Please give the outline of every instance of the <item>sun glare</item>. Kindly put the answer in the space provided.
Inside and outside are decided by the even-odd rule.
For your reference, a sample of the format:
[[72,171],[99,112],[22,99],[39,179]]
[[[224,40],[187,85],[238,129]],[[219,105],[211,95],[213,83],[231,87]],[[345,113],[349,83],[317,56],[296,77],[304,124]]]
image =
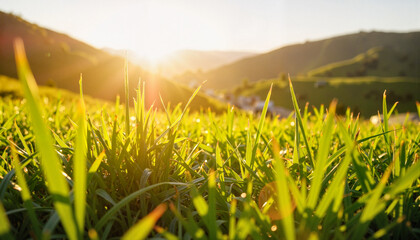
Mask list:
[[[145,6],[139,7],[128,5],[117,11],[113,17],[108,19],[106,24],[109,28],[102,29],[107,32],[111,28],[117,29],[118,33],[107,38],[107,45],[120,46],[116,48],[133,50],[137,55],[152,64],[156,64],[163,59],[169,54],[178,50],[189,49],[213,49],[218,48],[223,49],[226,43],[224,29],[220,22],[210,18],[202,18],[202,15],[208,14],[205,12],[197,12],[191,11],[184,5],[180,6],[170,2],[150,2]],[[115,16],[125,20],[123,25],[117,25],[114,21]],[[97,34],[101,36],[107,34]]]
[[166,57],[171,51],[172,50],[166,50],[163,48],[162,48],[157,44],[156,46],[152,46],[147,50],[140,54],[143,56],[144,56],[144,58],[152,64],[156,64],[158,63]]

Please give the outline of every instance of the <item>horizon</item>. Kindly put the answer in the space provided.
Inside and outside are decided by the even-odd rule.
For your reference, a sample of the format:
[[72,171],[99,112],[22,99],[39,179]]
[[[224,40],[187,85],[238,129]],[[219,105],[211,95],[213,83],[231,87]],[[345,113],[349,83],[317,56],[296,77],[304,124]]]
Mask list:
[[[117,6],[110,1],[104,1],[99,9],[96,3],[77,1],[71,4],[63,4],[47,0],[35,3],[28,3],[21,0],[0,2],[0,10],[17,15],[32,23],[67,35],[100,49],[105,48],[134,51],[138,56],[145,56],[154,60],[171,53],[184,50],[207,51],[224,51],[264,53],[289,45],[315,41],[333,37],[361,32],[411,32],[420,30],[420,17],[417,13],[420,8],[420,1],[410,1],[400,4],[390,1],[375,1],[371,2],[355,1],[350,4],[334,2],[330,0],[313,3],[294,3],[271,1],[265,5],[252,2],[195,2],[191,3],[185,0],[179,1],[175,4],[166,0],[137,2],[129,0],[122,1]],[[349,18],[353,12],[357,17]],[[93,19],[91,12],[96,12]],[[42,7],[48,4],[49,8]]]

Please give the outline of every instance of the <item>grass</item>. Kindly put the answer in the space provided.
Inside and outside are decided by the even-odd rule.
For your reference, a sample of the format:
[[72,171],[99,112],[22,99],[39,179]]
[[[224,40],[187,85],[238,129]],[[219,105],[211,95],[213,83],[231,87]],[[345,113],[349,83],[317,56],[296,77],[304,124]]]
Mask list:
[[78,101],[63,102],[60,98],[48,97],[48,103],[40,99],[29,68],[25,59],[23,47],[18,43],[16,49],[18,70],[25,96],[24,100],[5,98],[0,101],[0,221],[0,237],[22,239],[32,238],[41,239],[114,239],[118,238],[131,239],[308,239],[420,239],[420,208],[419,204],[420,176],[419,149],[420,125],[408,121],[402,125],[390,125],[387,120],[395,111],[394,107],[389,108],[384,94],[383,103],[384,120],[378,127],[354,117],[349,111],[342,117],[336,116],[337,102],[332,102],[328,108],[315,108],[313,114],[306,108],[301,109],[291,80],[288,89],[296,114],[284,119],[264,118],[271,92],[266,95],[266,104],[261,116],[255,116],[228,108],[224,114],[216,115],[211,111],[190,112],[188,106],[200,89],[195,91],[184,108],[166,106],[163,111],[145,107],[145,88],[139,83],[133,109],[125,108],[118,103],[113,106],[101,106],[85,103],[80,80],[81,92]]
[[[420,100],[419,94],[416,93],[420,90],[420,82],[418,78],[400,77],[355,77],[351,78],[345,77],[335,77],[331,78],[319,77],[302,77],[294,78],[296,97],[302,104],[309,102],[311,107],[320,108],[321,105],[327,106],[333,99],[338,99],[337,113],[341,115],[345,114],[346,108],[350,107],[355,114],[360,113],[364,118],[368,118],[373,115],[377,115],[377,112],[382,110],[382,94],[386,89],[388,94],[388,104],[393,104],[398,101],[398,110],[400,113],[411,112],[416,112],[416,107],[415,102]],[[246,89],[242,88],[238,89],[238,94],[250,96],[257,95],[263,100],[274,81],[273,89],[272,100],[276,106],[284,107],[289,109],[293,109],[293,105],[290,99],[289,88],[287,82],[278,78],[251,84]],[[315,83],[319,80],[329,82],[326,86],[315,88]]]

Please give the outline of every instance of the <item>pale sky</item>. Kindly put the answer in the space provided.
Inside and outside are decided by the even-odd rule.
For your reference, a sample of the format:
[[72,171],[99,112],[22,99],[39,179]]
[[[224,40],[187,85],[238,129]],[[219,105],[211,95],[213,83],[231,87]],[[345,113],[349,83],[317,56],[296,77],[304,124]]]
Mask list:
[[0,0],[0,10],[17,14],[29,21],[84,41],[98,48],[106,47],[133,50],[142,55],[160,55],[173,51],[183,49],[212,50],[241,50],[259,52],[265,52],[289,44],[314,40],[361,31],[394,31],[403,32],[420,30],[420,0],[363,0],[341,1],[336,0],[308,1],[298,0],[294,1],[270,0],[261,1],[243,0],[215,0],[211,1],[193,0],[96,0]]

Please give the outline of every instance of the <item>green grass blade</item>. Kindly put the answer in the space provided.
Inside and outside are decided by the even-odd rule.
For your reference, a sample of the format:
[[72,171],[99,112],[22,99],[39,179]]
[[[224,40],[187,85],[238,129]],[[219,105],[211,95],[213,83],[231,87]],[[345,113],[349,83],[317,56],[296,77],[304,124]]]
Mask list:
[[352,152],[354,151],[354,144],[350,137],[346,131],[344,126],[340,123],[340,130],[343,135],[347,139],[346,144],[346,153],[344,159],[341,161],[335,176],[331,181],[328,188],[319,203],[316,209],[316,214],[318,218],[322,219],[331,203],[337,198],[341,199],[344,192],[339,192],[340,187],[344,182],[347,173],[348,167],[351,161]]
[[318,201],[324,175],[325,171],[325,165],[327,164],[329,151],[331,143],[333,133],[335,112],[337,102],[333,101],[330,106],[328,114],[325,125],[323,129],[322,136],[319,143],[319,147],[316,160],[315,167],[313,174],[313,178],[311,182],[311,187],[308,198],[308,202],[307,207],[314,209]]
[[124,74],[125,92],[125,110],[126,108],[125,115],[125,123],[127,137],[129,135],[130,131],[130,125],[129,106],[129,88],[128,69],[128,64],[127,55],[125,58],[124,70]]
[[[246,144],[245,159],[246,165],[252,169],[253,162],[252,158],[253,150],[251,139],[251,127],[249,122],[248,121],[248,126],[246,140]],[[245,168],[245,174],[249,173],[248,172],[247,168],[246,170]]]
[[208,215],[209,239],[214,240],[216,240],[217,236],[218,228],[217,230],[216,215],[216,185],[215,172],[211,171],[209,175],[208,182],[208,190],[209,188],[208,196],[209,206],[208,211]]
[[[313,168],[314,164],[311,149],[308,140],[306,136],[305,130],[300,112],[300,111],[296,97],[294,91],[293,87],[292,82],[289,75],[289,81],[290,91],[294,108],[296,116],[297,121],[295,124],[299,125],[301,130],[302,136],[305,143],[306,148],[308,153],[309,162],[312,166]],[[300,146],[295,146],[295,148],[298,148]]]
[[15,114],[7,120],[0,128],[0,134],[1,134],[7,130],[10,129],[13,124],[13,122],[14,122],[17,115],[18,114]]
[[124,240],[139,240],[146,239],[148,235],[158,220],[163,214],[166,211],[167,207],[165,204],[160,204],[162,205],[157,206],[154,210],[128,230],[121,239]]
[[190,98],[189,99],[186,105],[185,106],[183,111],[178,119],[173,123],[172,124],[170,128],[172,128],[178,125],[181,121],[188,109],[188,108],[192,101],[198,93],[202,86],[201,84],[194,92]]
[[235,218],[236,210],[237,201],[238,200],[234,199],[231,201],[229,215],[230,216],[229,223],[229,239],[235,239],[236,233],[235,234],[236,228],[236,216]]
[[407,169],[405,174],[401,177],[396,180],[395,181],[391,186],[388,192],[386,193],[391,196],[395,196],[395,195],[404,191],[412,185],[414,181],[418,180],[420,176],[420,162],[417,162],[416,164]]
[[42,109],[40,103],[37,85],[29,67],[23,45],[23,41],[19,39],[14,42],[15,53],[18,75],[23,87],[25,97],[27,101],[27,108],[32,121],[32,125],[35,133],[35,141],[41,156],[41,163],[44,174],[48,183],[48,189],[53,198],[54,205],[59,215],[64,228],[67,234],[70,239],[77,239],[77,229],[69,197],[69,188],[65,179],[62,173],[62,166],[53,146],[53,141],[48,129],[42,117]]
[[105,151],[102,151],[97,157],[91,166],[88,171],[88,182],[90,182],[91,177],[92,179],[93,174],[95,174],[101,163],[103,158],[105,155]]
[[86,125],[86,117],[85,113],[86,111],[83,97],[82,86],[82,75],[79,82],[80,86],[80,99],[77,108],[78,127],[77,131],[73,167],[74,172],[73,175],[74,189],[73,187],[74,197],[74,207],[76,220],[80,236],[78,237],[83,237],[84,222],[85,218],[86,198],[86,186],[87,172],[86,157],[87,147],[86,138],[87,132]]
[[273,149],[275,161],[275,167],[276,173],[275,177],[276,181],[277,199],[278,207],[281,217],[282,217],[281,222],[284,232],[285,238],[291,240],[295,239],[295,235],[294,218],[293,214],[291,198],[286,175],[288,174],[283,164],[283,160],[279,156],[280,149],[278,143],[273,138]]
[[272,91],[273,84],[271,84],[271,86],[266,98],[264,106],[261,114],[255,139],[253,146],[252,156],[251,160],[251,164],[250,165],[252,169],[254,164],[259,141],[261,136],[264,125],[270,99]]
[[179,221],[183,224],[182,225],[190,235],[191,237],[192,235],[193,239],[206,240],[207,238],[206,234],[205,236],[205,231],[197,225],[196,221],[189,216],[189,221],[186,221],[179,211],[175,208],[175,206],[171,203],[169,206],[172,212],[178,220]]
[[132,193],[117,203],[110,209],[107,212],[96,224],[94,228],[98,231],[104,227],[106,223],[110,221],[119,210],[131,201],[135,199],[148,191],[160,186],[167,185],[173,185],[188,186],[190,185],[185,183],[171,182],[162,182],[155,184],[141,189],[137,191]]
[[61,148],[69,148],[69,146],[61,139],[60,138],[59,134],[58,136],[53,130],[52,132],[53,136],[57,143]]
[[395,102],[394,104],[388,112],[388,113],[387,117],[390,118],[393,112],[398,104],[398,102]]
[[[165,238],[163,239],[170,240],[178,240],[183,238],[178,237],[171,233],[167,231],[165,231],[162,227],[156,226],[155,225],[155,230]],[[182,228],[182,225],[181,226]]]
[[10,231],[11,231],[10,223],[5,211],[5,210],[1,201],[0,202],[0,238],[3,239],[14,239]]
[[[389,121],[388,123],[389,116],[387,108],[386,95],[386,91],[384,91],[383,96],[383,132],[388,132],[389,130]],[[390,139],[389,135],[385,135],[385,140],[388,146],[388,154],[390,157],[391,153],[391,146]]]
[[30,150],[24,137],[20,129],[17,125],[15,121],[14,126],[21,142],[24,148],[28,155],[31,154],[31,150]]
[[0,202],[1,200],[2,202],[5,197],[6,192],[11,182],[12,177],[15,175],[15,171],[13,168],[12,170],[8,172],[5,176],[2,176],[3,179],[2,180],[0,183]]
[[362,239],[368,229],[369,223],[373,220],[376,215],[382,211],[385,207],[385,203],[381,200],[381,196],[385,188],[392,170],[392,165],[389,165],[382,178],[375,189],[371,193],[371,198],[367,201],[366,206],[362,212],[360,218],[360,222],[355,228],[354,234],[351,239]]
[[96,189],[95,193],[99,196],[101,197],[113,205],[113,206],[117,204],[116,203],[112,197],[103,189]]
[[24,203],[24,205],[28,212],[29,218],[31,222],[33,231],[34,231],[35,235],[38,239],[41,239],[41,231],[40,224],[37,218],[33,207],[31,194],[30,193],[29,188],[25,179],[19,159],[15,148],[13,144],[11,144],[12,155],[13,161],[12,161],[15,171],[19,186],[21,187],[21,196]]
[[100,117],[101,123],[101,127],[104,141],[109,145],[111,144],[110,136],[109,135],[107,125],[105,121],[104,115],[104,111],[106,110],[102,109],[101,118]]
[[206,220],[206,225],[207,223],[207,221],[206,216],[207,216],[209,211],[209,207],[207,203],[204,198],[200,195],[197,189],[193,187],[192,192],[191,190],[192,198],[192,202],[200,217],[201,217]]

